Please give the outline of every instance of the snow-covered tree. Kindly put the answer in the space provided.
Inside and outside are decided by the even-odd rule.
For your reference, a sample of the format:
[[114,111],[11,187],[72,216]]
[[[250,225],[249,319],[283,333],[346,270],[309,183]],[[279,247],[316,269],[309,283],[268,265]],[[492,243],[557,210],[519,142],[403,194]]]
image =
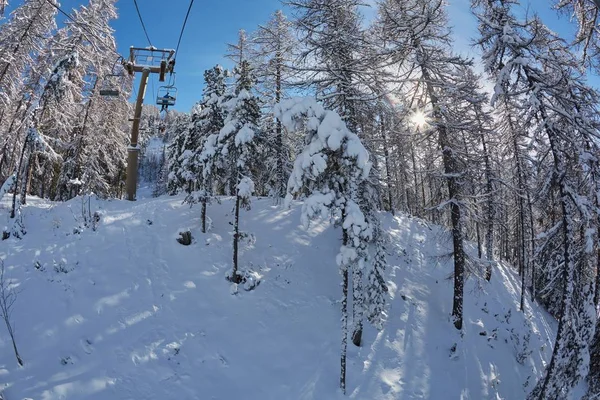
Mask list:
[[214,190],[214,184],[218,179],[218,171],[210,165],[214,159],[203,152],[209,136],[218,134],[223,127],[226,111],[223,106],[224,97],[226,93],[226,84],[225,79],[228,73],[219,65],[218,65],[204,72],[205,85],[203,91],[203,97],[196,116],[192,120],[190,132],[197,132],[198,143],[190,154],[190,164],[194,166],[197,184],[195,189],[185,200],[191,204],[201,202],[201,216],[202,232],[206,232],[206,217],[207,205],[213,196]]
[[[467,61],[453,55],[451,51],[450,32],[448,26],[443,0],[415,1],[384,0],[379,4],[380,28],[382,37],[386,37],[389,57],[402,61],[403,70],[409,71],[404,76],[407,82],[418,82],[413,88],[412,98],[419,98],[420,108],[412,118],[417,128],[437,134],[437,148],[441,151],[443,174],[447,187],[447,197],[443,203],[449,206],[452,229],[454,265],[454,290],[452,315],[456,329],[462,329],[463,315],[463,293],[465,274],[466,255],[463,247],[464,237],[464,216],[461,207],[462,202],[461,181],[464,163],[460,159],[461,153],[455,132],[460,130],[460,121],[456,117],[456,96],[460,96],[460,87],[465,81],[456,70],[469,65]],[[430,110],[430,119],[425,118],[424,110]]]
[[74,180],[83,180],[84,169],[87,165],[88,184],[92,179],[101,181],[96,186],[98,191],[108,187],[110,178],[88,167],[93,164],[99,165],[104,160],[97,159],[98,151],[91,151],[88,147],[105,150],[109,147],[122,147],[124,133],[121,129],[98,141],[98,136],[89,134],[90,125],[94,125],[96,115],[125,118],[127,114],[121,113],[114,115],[108,111],[127,110],[113,103],[125,100],[126,95],[113,102],[100,101],[98,91],[103,77],[108,73],[112,73],[117,61],[116,46],[112,29],[109,24],[117,15],[115,4],[116,0],[90,0],[88,4],[73,12],[71,19],[65,22],[65,27],[57,33],[52,45],[59,59],[67,59],[76,54],[80,63],[68,73],[68,79],[71,89],[71,94],[47,109],[46,120],[41,122],[51,129],[57,118],[66,118],[71,124],[61,128],[65,131],[60,137],[64,143],[65,155],[59,178],[58,197],[62,199],[69,198],[76,194],[68,183]]
[[[292,61],[293,53],[296,43],[291,31],[292,24],[279,9],[273,15],[266,25],[261,25],[252,36],[253,45],[251,52],[256,67],[257,87],[260,92],[262,100],[268,107],[272,107],[286,97],[286,88],[290,83],[290,79],[293,75],[290,65]],[[292,148],[279,120],[272,121],[272,115],[266,115],[270,130],[265,128],[265,140],[269,142],[263,146],[268,150],[266,163],[269,174],[274,176],[267,176],[275,198],[284,198],[286,193],[286,186],[291,167],[290,162]]]
[[22,82],[21,78],[26,69],[34,64],[35,57],[43,48],[49,35],[55,27],[55,20],[56,10],[53,6],[54,0],[45,1],[33,0],[27,0],[12,12],[9,20],[0,26],[0,107],[5,108],[9,106],[11,99],[18,91]]
[[[530,394],[528,399],[566,398],[574,387],[587,376],[589,365],[589,350],[596,323],[594,297],[598,258],[598,230],[597,183],[588,178],[597,175],[596,144],[598,94],[587,86],[579,71],[577,61],[566,44],[545,27],[537,17],[524,22],[517,21],[508,4],[500,0],[477,3],[482,35],[480,42],[484,50],[484,63],[488,71],[496,80],[494,102],[505,99],[521,103],[519,118],[531,136],[530,140],[536,147],[536,155],[549,154],[539,161],[539,186],[536,195],[549,218],[540,219],[536,250],[537,262],[544,266],[554,266],[560,283],[559,324],[553,355],[544,375]],[[556,199],[551,204],[546,199]]]
[[596,0],[556,0],[554,8],[565,14],[569,15],[571,19],[577,22],[577,31],[573,41],[575,45],[581,49],[581,56],[585,65],[593,67],[598,70],[600,63],[600,37],[598,34],[598,14],[600,11],[600,2]]
[[184,189],[185,181],[184,177],[180,175],[182,170],[181,165],[181,156],[183,155],[185,142],[189,127],[190,121],[188,117],[184,115],[173,118],[170,122],[168,127],[165,127],[166,131],[166,137],[170,138],[170,142],[166,149],[166,153],[168,162],[167,187],[167,191],[170,195],[174,195]]
[[254,80],[252,68],[247,60],[243,60],[233,70],[235,81],[234,91],[227,100],[220,103],[227,113],[223,126],[218,133],[213,133],[206,138],[200,157],[203,162],[203,177],[213,176],[219,171],[224,172],[232,192],[235,196],[235,203],[233,227],[233,260],[232,271],[229,277],[233,283],[241,283],[243,276],[238,272],[239,268],[238,258],[239,254],[238,248],[240,237],[240,208],[250,208],[251,195],[254,191],[254,182],[251,172],[256,138],[260,133],[258,127],[260,116],[260,110],[257,98],[253,93]]
[[358,9],[360,2],[356,0],[293,0],[288,3],[292,8],[296,26],[299,31],[299,42],[303,45],[296,67],[301,70],[304,76],[298,83],[302,87],[309,88],[315,91],[318,99],[322,100],[327,108],[336,111],[344,120],[352,131],[356,132],[358,125],[358,108],[362,94],[359,89],[361,83],[365,83],[366,77],[371,70],[369,60],[362,56],[365,45],[364,34],[361,24],[361,16]]
[[351,132],[338,114],[333,111],[328,111],[311,98],[294,98],[284,101],[275,107],[275,114],[289,130],[296,130],[302,127],[306,133],[306,146],[296,160],[288,185],[288,201],[294,196],[306,195],[302,209],[302,222],[306,227],[312,219],[320,217],[336,219],[343,228],[343,242],[336,260],[342,276],[342,335],[340,387],[345,393],[346,383],[346,353],[348,334],[348,300],[349,272],[354,269],[364,269],[368,258],[368,248],[373,232],[359,204],[359,195],[358,191],[360,183],[368,177],[371,166],[369,155],[357,135]]

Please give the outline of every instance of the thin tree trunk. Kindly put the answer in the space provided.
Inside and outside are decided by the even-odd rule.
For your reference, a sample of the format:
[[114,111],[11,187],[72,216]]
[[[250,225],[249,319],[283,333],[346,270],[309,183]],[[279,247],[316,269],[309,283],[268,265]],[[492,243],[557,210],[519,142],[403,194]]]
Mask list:
[[[347,348],[348,326],[348,294],[349,276],[347,266],[342,271],[342,292],[341,313],[342,315],[341,320],[342,328],[341,353],[340,387],[343,394],[346,394],[346,368]],[[344,246],[347,244],[348,236],[345,228],[343,231],[343,236],[342,241]]]
[[363,279],[363,271],[355,264],[352,271],[353,293],[353,321],[354,329],[352,335],[352,341],[355,346],[360,347],[362,342],[363,326],[363,310],[362,308],[364,304],[362,283]]
[[535,236],[533,216],[533,207],[529,191],[527,191],[527,203],[529,211],[530,235],[531,244],[530,245],[530,250],[529,267],[531,271],[531,297],[533,303],[535,301],[536,291],[536,269],[535,246]]
[[[422,216],[420,212],[421,206],[419,200],[419,189],[417,175],[417,170],[415,154],[413,145],[411,142],[410,146],[412,165],[414,185],[415,201],[415,207],[414,211],[417,218]],[[423,197],[423,203],[425,200]]]
[[452,147],[448,137],[447,129],[443,122],[443,117],[439,110],[439,102],[434,90],[431,77],[427,68],[421,65],[421,70],[433,110],[434,119],[440,123],[437,125],[438,137],[438,143],[441,150],[448,189],[448,198],[451,202],[450,207],[450,213],[452,226],[452,230],[454,261],[454,286],[452,316],[454,320],[455,329],[462,330],[463,322],[464,275],[465,271],[465,254],[463,244],[463,237],[461,211],[459,204],[459,184],[456,176],[459,171]]
[[12,202],[12,206],[10,216],[11,219],[14,219],[16,214],[16,198],[19,191],[19,185],[21,178],[21,172],[23,161],[28,144],[29,140],[29,136],[27,132],[25,139],[23,143],[22,149],[16,173],[15,185],[13,195]]
[[491,166],[487,145],[483,132],[480,137],[482,145],[485,169],[486,187],[486,232],[485,237],[486,259],[487,263],[485,277],[490,282],[492,274],[493,252],[494,228],[494,217],[493,194],[494,187],[493,186]]
[[[283,135],[284,131],[280,120],[276,119],[275,129],[276,133],[277,163],[277,182],[278,186],[277,191],[277,197],[281,199],[285,197],[287,184],[284,170],[285,166],[285,162],[284,158],[286,153],[284,150],[283,141]],[[283,58],[279,48],[275,55],[276,71],[275,82],[276,86],[275,95],[275,101],[277,104],[281,102],[282,88],[282,72]]]
[[34,157],[34,154],[31,154],[28,158],[26,169],[27,173],[26,171],[25,179],[21,192],[21,198],[20,200],[22,205],[26,205],[26,198],[27,194],[30,189],[31,182],[33,173],[33,162],[32,158]]
[[231,278],[233,282],[238,283],[240,282],[240,278],[238,274],[238,252],[239,230],[239,220],[240,200],[240,196],[236,194],[235,211],[234,223],[233,246],[233,268]]
[[341,318],[342,326],[341,355],[341,362],[340,385],[343,394],[346,394],[346,362],[347,346],[348,324],[348,283],[349,279],[348,275],[348,271],[346,268],[342,273],[342,299],[341,306],[342,320]]
[[388,197],[388,201],[391,213],[395,216],[395,209],[393,200],[392,189],[391,169],[389,157],[388,143],[387,142],[386,127],[383,113],[382,112],[380,117],[381,123],[381,132],[383,144],[384,157],[386,172],[387,193]]
[[206,217],[207,203],[206,199],[202,199],[201,210],[201,223],[202,229],[201,227],[202,233],[206,233]]

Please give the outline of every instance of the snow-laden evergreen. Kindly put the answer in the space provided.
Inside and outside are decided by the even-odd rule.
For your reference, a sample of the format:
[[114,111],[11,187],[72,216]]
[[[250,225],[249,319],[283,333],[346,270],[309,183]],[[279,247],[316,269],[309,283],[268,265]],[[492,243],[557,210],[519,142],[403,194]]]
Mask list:
[[311,220],[318,218],[326,218],[336,220],[342,226],[343,240],[336,261],[342,276],[342,338],[340,387],[345,394],[346,388],[346,358],[348,333],[348,306],[349,272],[352,272],[354,294],[352,303],[354,332],[361,328],[364,304],[362,289],[362,274],[355,274],[357,270],[364,270],[369,260],[368,247],[373,235],[373,228],[366,218],[364,210],[359,205],[359,184],[368,177],[371,166],[369,155],[357,135],[349,130],[337,112],[326,110],[312,98],[294,98],[275,105],[275,115],[289,131],[304,128],[306,146],[296,160],[288,185],[288,202],[295,195],[304,197],[303,211],[301,219],[304,226],[308,227]]

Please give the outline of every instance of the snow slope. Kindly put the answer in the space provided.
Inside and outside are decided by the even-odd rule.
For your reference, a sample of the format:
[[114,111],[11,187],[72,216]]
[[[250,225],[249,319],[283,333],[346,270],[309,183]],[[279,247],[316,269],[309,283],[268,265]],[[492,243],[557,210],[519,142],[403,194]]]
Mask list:
[[[224,277],[231,265],[230,227],[232,202],[227,199],[208,208],[214,226],[207,235],[199,232],[199,209],[183,205],[181,196],[136,201],[92,201],[91,211],[99,210],[102,216],[97,231],[82,226],[81,197],[60,205],[32,198],[23,211],[27,235],[21,240],[11,238],[0,243],[0,255],[19,294],[14,313],[18,345],[26,366],[18,368],[5,327],[0,325],[0,385],[6,400],[26,399],[248,399],[345,399],[338,391],[340,334],[339,319],[340,280],[335,262],[342,234],[325,223],[314,223],[308,231],[300,227],[300,206],[288,210],[273,206],[270,199],[255,200],[251,211],[241,213],[242,229],[255,234],[242,247],[241,264],[261,276],[261,284],[251,292],[241,289],[234,295]],[[449,238],[446,232],[413,218],[384,216],[384,226],[389,235],[389,318],[384,330],[366,329],[363,348],[349,348],[348,397],[355,399],[523,399],[550,356],[556,323],[536,306],[527,306],[531,334],[523,365],[515,360],[527,332],[522,314],[517,311],[519,279],[507,266],[496,266],[491,283],[470,281],[466,290],[464,335],[462,339],[449,320],[452,288],[450,279]],[[195,243],[186,247],[174,240],[181,228],[191,228]]]

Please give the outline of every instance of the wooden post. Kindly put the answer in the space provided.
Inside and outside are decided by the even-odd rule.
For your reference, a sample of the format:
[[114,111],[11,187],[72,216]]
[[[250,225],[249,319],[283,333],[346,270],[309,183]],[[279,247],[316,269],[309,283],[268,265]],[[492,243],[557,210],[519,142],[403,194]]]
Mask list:
[[139,129],[143,102],[148,79],[151,70],[146,68],[142,72],[138,93],[132,126],[130,146],[128,148],[128,157],[126,183],[127,200],[132,201],[136,201],[137,178],[137,174],[139,150],[138,143]]

